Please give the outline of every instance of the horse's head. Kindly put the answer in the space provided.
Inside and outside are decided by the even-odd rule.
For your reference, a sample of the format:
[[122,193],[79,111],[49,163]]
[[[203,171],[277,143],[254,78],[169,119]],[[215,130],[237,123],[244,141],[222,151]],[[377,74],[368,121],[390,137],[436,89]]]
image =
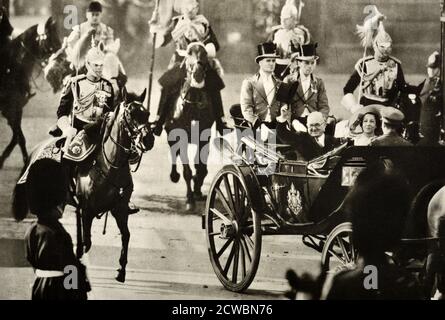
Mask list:
[[148,122],[150,114],[148,110],[143,105],[143,101],[145,100],[146,92],[146,88],[141,95],[139,95],[132,93],[127,93],[125,90],[123,94],[124,101],[120,104],[116,113],[117,121],[119,126],[121,139],[127,141],[133,145],[144,151],[151,149],[153,145],[154,139]]
[[40,23],[37,27],[37,33],[36,40],[38,44],[38,55],[43,59],[48,59],[50,55],[56,52],[62,46],[58,33],[56,20],[49,16],[45,23]]
[[193,42],[188,45],[187,51],[187,55],[185,59],[185,64],[187,72],[187,76],[190,81],[191,88],[192,87],[202,88],[204,85],[205,76],[208,66],[208,57],[206,49],[204,45],[200,42]]
[[64,50],[62,49],[57,52],[51,55],[51,57],[49,58],[47,66],[44,69],[44,75],[46,80],[48,81],[52,88],[54,93],[58,92],[62,87],[63,81],[65,77],[73,73],[73,71],[70,66],[70,62],[67,60],[67,56]]

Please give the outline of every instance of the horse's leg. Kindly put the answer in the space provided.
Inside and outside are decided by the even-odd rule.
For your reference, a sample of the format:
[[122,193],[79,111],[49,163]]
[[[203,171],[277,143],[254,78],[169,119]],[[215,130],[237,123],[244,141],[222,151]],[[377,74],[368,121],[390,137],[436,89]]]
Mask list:
[[83,209],[82,211],[83,241],[84,252],[86,253],[90,250],[92,245],[91,236],[91,232],[92,222],[94,218],[94,216],[90,215],[87,210]]
[[130,232],[128,226],[128,201],[121,201],[118,206],[116,206],[112,211],[111,209],[111,213],[115,219],[121,234],[122,247],[119,261],[120,267],[117,271],[119,271],[115,279],[120,282],[125,282],[126,274],[126,268],[128,255],[128,251],[130,236]]
[[10,155],[14,148],[18,142],[19,137],[18,136],[18,132],[16,122],[9,119],[6,119],[9,121],[7,121],[12,130],[13,135],[10,142],[7,146],[3,152],[0,157],[0,169],[2,169],[4,164],[4,162]]
[[76,254],[79,259],[83,256],[84,251],[83,250],[83,244],[82,225],[82,212],[80,205],[78,205],[75,210],[76,216],[76,227],[77,231],[76,248]]
[[26,140],[20,125],[18,128],[18,143],[20,147],[22,154],[24,164],[26,164],[28,161],[28,154],[26,146]]
[[195,200],[200,201],[205,201],[206,197],[202,193],[201,188],[203,184],[205,178],[208,172],[207,167],[207,163],[209,154],[208,143],[210,141],[203,141],[205,142],[200,142],[195,157],[195,167],[196,173],[193,178],[194,186],[194,194]]
[[186,183],[187,190],[186,199],[187,197],[186,204],[186,211],[193,210],[195,206],[195,201],[194,196],[191,185],[191,180],[192,182],[193,176],[192,171],[190,166],[187,162],[183,162],[183,171],[184,179]]
[[179,181],[180,177],[180,175],[177,170],[177,158],[179,155],[179,149],[177,149],[175,150],[174,144],[175,146],[176,142],[168,141],[169,145],[169,148],[172,162],[170,176],[170,180],[175,183],[176,183]]

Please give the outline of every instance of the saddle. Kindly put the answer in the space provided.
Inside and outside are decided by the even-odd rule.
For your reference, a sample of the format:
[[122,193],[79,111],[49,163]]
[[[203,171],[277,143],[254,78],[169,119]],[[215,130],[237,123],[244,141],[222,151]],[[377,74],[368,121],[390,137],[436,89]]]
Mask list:
[[88,158],[96,148],[96,144],[91,143],[84,131],[80,131],[71,141],[68,147],[64,148],[66,141],[66,137],[54,137],[46,140],[37,145],[32,152],[32,156],[26,169],[16,184],[21,184],[26,182],[28,173],[31,166],[37,161],[43,159],[51,159],[61,163],[63,159],[79,163]]

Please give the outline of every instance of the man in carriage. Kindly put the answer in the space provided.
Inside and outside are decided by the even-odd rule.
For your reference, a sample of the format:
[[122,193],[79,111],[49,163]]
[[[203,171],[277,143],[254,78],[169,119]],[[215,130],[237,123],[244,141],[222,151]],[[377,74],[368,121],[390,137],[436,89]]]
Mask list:
[[272,32],[269,37],[268,41],[275,43],[277,47],[277,53],[279,56],[276,61],[275,74],[279,79],[282,79],[290,73],[292,48],[294,47],[298,48],[302,45],[310,43],[311,37],[309,30],[299,23],[302,8],[304,4],[300,0],[300,8],[298,9],[295,5],[295,0],[287,0],[281,11],[280,18],[281,24],[272,28]]
[[[292,73],[285,77],[284,82],[279,94],[280,98],[284,98],[289,104],[292,115],[293,123],[297,131],[307,131],[306,125],[307,117],[311,112],[318,111],[322,113],[328,126],[328,130],[332,135],[335,123],[335,119],[330,114],[330,108],[324,83],[322,79],[314,75],[318,59],[316,51],[318,43],[310,43],[297,47],[293,47],[291,57],[291,65]],[[288,97],[280,97],[284,95],[288,95]]]
[[266,42],[258,45],[258,54],[255,60],[259,67],[258,73],[244,80],[242,84],[240,95],[240,105],[235,105],[231,107],[230,113],[235,120],[235,124],[240,124],[244,121],[249,128],[258,129],[262,122],[272,122],[279,114],[279,108],[281,104],[277,99],[277,93],[283,82],[277,78],[274,73],[277,58],[279,57],[276,51],[276,45],[271,42]]

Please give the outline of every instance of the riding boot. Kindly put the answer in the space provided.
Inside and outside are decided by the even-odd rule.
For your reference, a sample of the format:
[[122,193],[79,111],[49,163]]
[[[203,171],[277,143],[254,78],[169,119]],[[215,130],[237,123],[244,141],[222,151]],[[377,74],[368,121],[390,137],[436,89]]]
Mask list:
[[140,210],[135,204],[130,201],[129,200],[128,207],[128,213],[129,215],[134,214],[139,212]]

